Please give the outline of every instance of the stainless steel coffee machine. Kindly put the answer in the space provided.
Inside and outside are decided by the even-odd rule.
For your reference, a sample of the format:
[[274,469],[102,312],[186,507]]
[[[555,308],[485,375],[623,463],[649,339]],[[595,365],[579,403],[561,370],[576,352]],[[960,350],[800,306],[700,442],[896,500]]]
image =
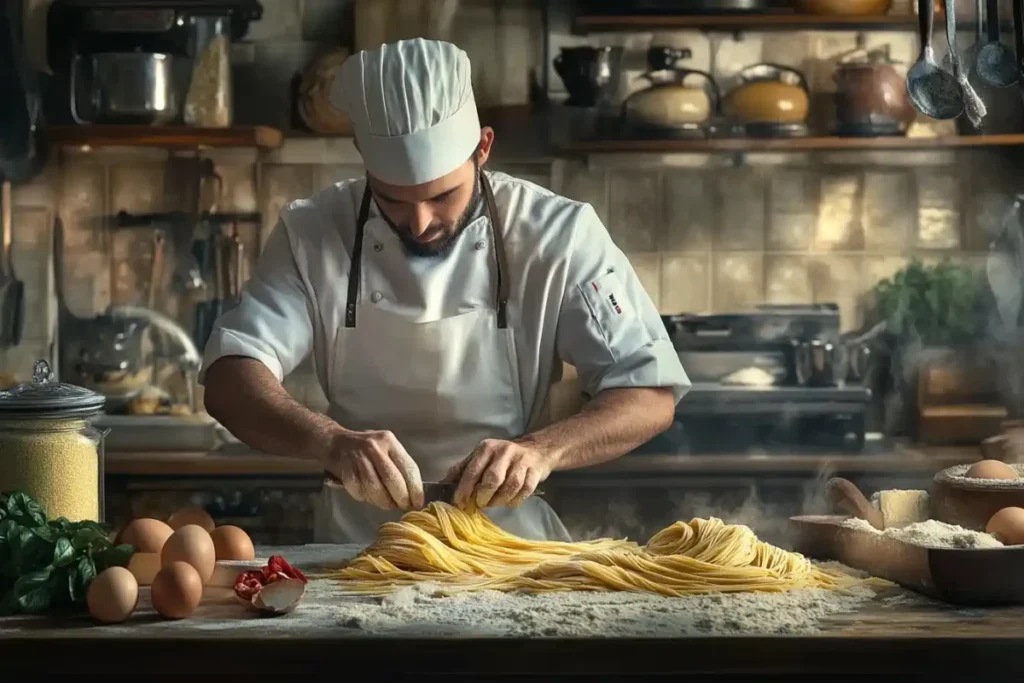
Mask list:
[[[230,105],[222,104],[230,94],[229,44],[244,35],[251,21],[260,19],[263,9],[257,0],[55,0],[47,15],[47,57],[55,76],[67,86],[52,89],[66,94],[66,102],[53,102],[53,111],[62,112],[74,123],[164,124],[177,121],[202,126],[230,125]],[[211,82],[221,91],[209,95],[201,89]],[[206,102],[221,103],[221,111],[209,113],[214,107]],[[196,69],[208,71],[203,78],[196,78]],[[198,98],[199,106],[188,106]]]

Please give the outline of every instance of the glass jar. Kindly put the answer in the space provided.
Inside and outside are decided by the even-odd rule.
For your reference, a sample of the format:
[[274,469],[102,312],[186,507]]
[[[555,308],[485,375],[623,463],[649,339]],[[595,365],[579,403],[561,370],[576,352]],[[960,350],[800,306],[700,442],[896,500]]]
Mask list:
[[49,519],[64,517],[72,521],[89,520],[104,522],[104,500],[103,433],[91,427],[89,421],[103,409],[104,397],[85,388],[57,381],[45,360],[35,362],[32,381],[0,393],[0,493],[24,492],[39,503]]
[[192,126],[218,128],[230,127],[233,119],[232,83],[230,59],[231,37],[230,17],[219,15],[197,15],[189,17],[190,29],[190,52],[193,59],[190,79],[184,105],[183,118],[185,123]]

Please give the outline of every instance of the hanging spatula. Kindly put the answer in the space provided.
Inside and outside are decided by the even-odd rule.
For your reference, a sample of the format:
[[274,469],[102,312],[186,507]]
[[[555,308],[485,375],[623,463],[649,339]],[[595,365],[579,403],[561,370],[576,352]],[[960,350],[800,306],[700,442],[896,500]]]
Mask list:
[[2,230],[0,237],[0,297],[0,348],[8,348],[20,344],[24,326],[24,283],[16,278],[13,270],[12,239],[12,203],[11,182],[5,179],[0,187],[0,219]]

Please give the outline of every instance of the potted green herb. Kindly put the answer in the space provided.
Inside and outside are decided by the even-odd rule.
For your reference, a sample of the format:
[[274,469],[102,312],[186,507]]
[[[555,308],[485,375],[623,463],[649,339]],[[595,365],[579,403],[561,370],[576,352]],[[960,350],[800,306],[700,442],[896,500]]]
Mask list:
[[892,386],[893,405],[887,406],[887,431],[898,432],[909,427],[912,434],[917,410],[917,389],[920,370],[925,364],[939,360],[954,363],[964,354],[972,358],[974,348],[981,342],[986,323],[985,298],[986,287],[980,272],[969,267],[945,261],[932,266],[915,259],[893,276],[879,282],[873,289],[877,318],[885,323],[889,349]]

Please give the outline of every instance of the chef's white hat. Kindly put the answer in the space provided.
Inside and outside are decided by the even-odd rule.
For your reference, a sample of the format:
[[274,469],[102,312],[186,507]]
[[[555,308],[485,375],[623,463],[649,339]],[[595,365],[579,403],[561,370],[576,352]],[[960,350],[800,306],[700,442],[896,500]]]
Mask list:
[[342,64],[332,90],[332,104],[347,113],[353,124],[356,139],[368,172],[386,183],[407,186],[430,182],[451,172],[469,159],[479,142],[481,129],[472,89],[470,61],[466,53],[451,43],[433,40],[414,39],[400,41],[352,55]]

